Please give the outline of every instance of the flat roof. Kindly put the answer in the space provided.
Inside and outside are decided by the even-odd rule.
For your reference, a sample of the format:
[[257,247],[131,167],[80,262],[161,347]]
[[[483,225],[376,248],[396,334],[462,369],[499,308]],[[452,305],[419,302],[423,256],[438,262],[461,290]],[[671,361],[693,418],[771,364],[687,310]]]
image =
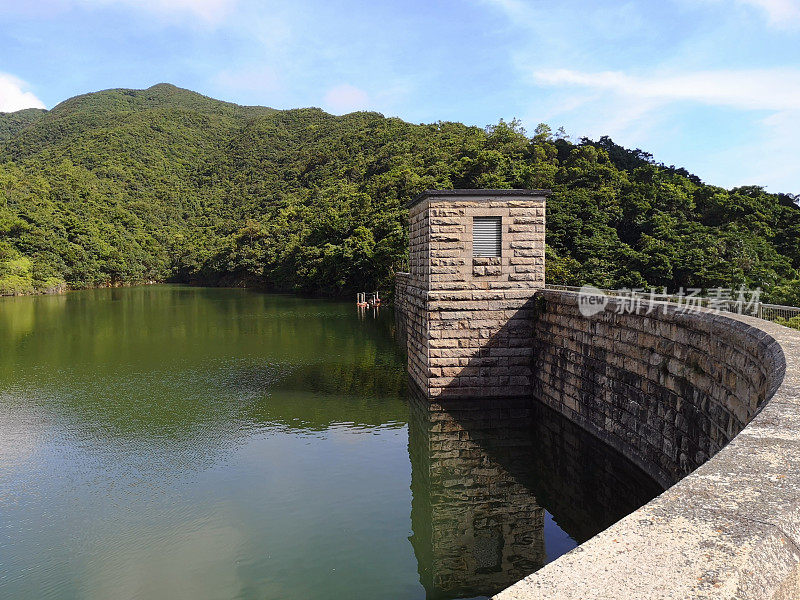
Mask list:
[[533,190],[525,189],[443,189],[439,190],[427,190],[422,192],[413,199],[405,204],[407,209],[430,197],[471,197],[478,196],[487,199],[505,196],[511,197],[528,196],[526,197],[543,196],[547,196],[551,194],[551,190],[545,189],[537,189]]

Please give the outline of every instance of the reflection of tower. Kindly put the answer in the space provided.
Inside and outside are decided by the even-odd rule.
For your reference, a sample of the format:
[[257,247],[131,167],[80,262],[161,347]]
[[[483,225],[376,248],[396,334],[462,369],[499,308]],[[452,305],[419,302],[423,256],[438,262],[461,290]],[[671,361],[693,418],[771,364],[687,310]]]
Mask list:
[[[412,466],[412,542],[418,563],[420,578],[430,600],[492,595],[533,572],[574,545],[563,542],[565,535],[581,543],[649,501],[662,491],[653,480],[617,452],[552,409],[530,399],[450,399],[432,403],[410,382],[409,450]],[[545,509],[554,517],[545,531]]]
[[418,562],[421,581],[429,598],[454,598],[493,594],[541,567],[545,563],[544,512],[530,491],[512,473],[508,467],[518,461],[526,461],[532,447],[530,410],[521,399],[489,401],[449,401],[439,404],[412,395],[409,428],[409,444],[412,466],[412,542]]

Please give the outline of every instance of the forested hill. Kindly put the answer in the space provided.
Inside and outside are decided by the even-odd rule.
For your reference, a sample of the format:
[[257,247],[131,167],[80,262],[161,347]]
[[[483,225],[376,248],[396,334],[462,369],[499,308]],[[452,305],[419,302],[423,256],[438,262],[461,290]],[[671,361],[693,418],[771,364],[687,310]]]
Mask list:
[[769,194],[757,186],[728,190],[704,184],[685,170],[656,164],[646,152],[626,150],[609,140],[569,142],[540,125],[532,138],[508,122],[482,129],[455,123],[416,125],[367,111],[336,117],[314,108],[282,111],[221,102],[162,83],[146,90],[109,90],[72,98],[49,111],[29,110],[0,115],[0,293],[57,287],[64,280],[72,288],[154,280],[253,285],[270,289],[334,295],[391,286],[392,273],[403,267],[407,244],[403,203],[427,188],[551,188],[547,225],[549,282],[614,287],[765,287],[775,301],[800,304],[800,212],[791,195]]

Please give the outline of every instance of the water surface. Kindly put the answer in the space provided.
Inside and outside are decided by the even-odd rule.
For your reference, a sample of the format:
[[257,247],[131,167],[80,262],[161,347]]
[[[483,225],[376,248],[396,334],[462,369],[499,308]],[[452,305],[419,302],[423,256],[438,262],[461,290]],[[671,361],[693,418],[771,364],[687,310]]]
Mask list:
[[241,290],[155,286],[75,292],[64,296],[0,299],[0,597],[19,599],[334,599],[338,598],[405,599],[486,597],[553,559],[649,499],[658,490],[641,473],[544,408],[504,405],[477,411],[471,403],[432,408],[408,392],[403,357],[394,338],[391,311],[360,315],[352,304],[252,293]]

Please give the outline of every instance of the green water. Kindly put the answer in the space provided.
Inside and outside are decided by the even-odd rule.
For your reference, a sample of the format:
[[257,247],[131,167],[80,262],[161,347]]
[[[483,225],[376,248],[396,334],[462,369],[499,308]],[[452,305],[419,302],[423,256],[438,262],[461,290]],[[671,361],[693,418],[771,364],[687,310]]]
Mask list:
[[[390,310],[360,315],[352,304],[259,294],[240,290],[157,286],[77,292],[62,296],[0,299],[0,597],[18,600],[65,599],[411,599],[486,596],[537,567],[620,516],[604,508],[589,516],[532,512],[544,518],[527,560],[510,565],[502,553],[503,539],[490,541],[488,560],[479,536],[466,537],[448,511],[464,514],[464,495],[429,477],[437,465],[429,443],[427,410],[408,395],[403,356],[393,338],[394,324]],[[552,492],[508,470],[530,493],[529,503]],[[473,505],[466,527],[473,532],[481,513]],[[470,446],[469,452],[487,465],[495,459]],[[647,499],[623,498],[626,511]],[[531,481],[560,477],[539,470]],[[478,480],[465,462],[466,481]],[[559,527],[577,518],[581,526]]]

